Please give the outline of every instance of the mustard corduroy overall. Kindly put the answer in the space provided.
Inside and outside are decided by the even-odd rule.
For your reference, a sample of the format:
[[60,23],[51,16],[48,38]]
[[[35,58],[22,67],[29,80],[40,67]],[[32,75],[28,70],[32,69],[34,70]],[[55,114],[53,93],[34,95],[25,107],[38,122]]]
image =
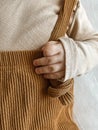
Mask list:
[[[42,75],[38,75],[35,73],[35,69],[33,65],[33,61],[34,59],[42,57],[43,55],[39,48],[36,50],[12,51],[1,51],[0,54],[0,130],[79,130],[79,129],[73,119],[72,112],[73,105],[74,101],[73,98],[74,98],[73,94],[74,80],[72,79],[66,81],[66,82],[62,83],[55,80],[52,80],[44,79]],[[64,36],[67,29],[67,26],[74,7],[77,3],[77,0],[64,0],[64,4],[62,8],[60,10],[59,16],[50,38],[49,40],[57,40],[59,36]]]

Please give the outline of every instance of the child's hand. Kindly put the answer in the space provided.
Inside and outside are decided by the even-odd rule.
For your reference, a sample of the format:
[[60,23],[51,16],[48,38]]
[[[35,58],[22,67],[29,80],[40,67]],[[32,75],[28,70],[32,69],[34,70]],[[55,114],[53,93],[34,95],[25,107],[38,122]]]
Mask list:
[[44,57],[40,58],[37,59],[33,61],[34,66],[38,67],[35,70],[36,73],[39,74],[44,74],[44,78],[51,79],[56,79],[63,78],[65,73],[65,65],[64,52],[63,45],[59,42],[61,41],[51,41],[49,42],[43,46],[42,50],[43,52]]

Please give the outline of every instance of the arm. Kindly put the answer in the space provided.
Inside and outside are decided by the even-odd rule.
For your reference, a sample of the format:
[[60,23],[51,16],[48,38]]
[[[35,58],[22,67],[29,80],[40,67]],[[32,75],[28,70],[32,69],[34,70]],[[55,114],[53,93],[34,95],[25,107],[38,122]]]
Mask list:
[[62,43],[65,53],[65,65],[66,65],[65,69],[65,74],[64,78],[60,79],[59,80],[59,81],[64,82],[69,79],[78,76],[80,76],[88,72],[93,69],[97,64],[98,66],[98,34],[93,28],[89,20],[83,7],[81,3],[80,2],[80,6],[76,12],[76,13],[70,28],[68,30],[68,36],[65,35],[65,36],[59,38],[58,40]]
[[[80,2],[80,6],[76,12],[74,18],[69,27],[68,32],[68,36],[66,35],[62,37],[59,37],[58,40],[60,42],[55,41],[51,41],[44,45],[43,49],[42,47],[44,57],[38,59],[33,62],[35,66],[39,66],[35,70],[37,74],[44,74],[44,77],[48,79],[55,79],[59,81],[64,82],[69,79],[79,76],[88,72],[98,64],[98,34],[93,28],[91,24],[81,3]],[[58,54],[59,52],[59,56]],[[59,63],[60,61],[60,65]],[[60,44],[57,44],[58,43]],[[39,67],[40,66],[42,67]],[[61,78],[62,77],[64,78]]]

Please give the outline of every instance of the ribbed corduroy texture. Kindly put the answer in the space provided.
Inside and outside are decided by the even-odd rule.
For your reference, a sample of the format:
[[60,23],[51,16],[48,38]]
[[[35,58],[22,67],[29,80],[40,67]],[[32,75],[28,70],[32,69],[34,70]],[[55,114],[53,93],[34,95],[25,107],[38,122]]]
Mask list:
[[59,14],[59,16],[53,31],[52,32],[49,40],[57,40],[59,37],[64,36],[67,30],[68,25],[70,20],[71,15],[74,7],[78,4],[78,0],[64,0],[64,4],[61,8]]
[[[64,4],[60,10],[59,16],[53,31],[51,35],[49,40],[51,41],[52,40],[57,40],[59,37],[64,36],[67,31],[67,29],[70,19],[71,16],[74,8],[77,4],[78,6],[78,0],[64,0]],[[53,87],[50,86],[48,89],[48,92],[50,96],[55,97],[61,97],[59,98],[61,102],[63,105],[67,105],[72,102],[73,102],[73,90],[74,80],[73,78],[71,79],[66,81],[65,83],[61,84],[61,82],[54,80],[50,80],[50,82]]]
[[[69,102],[66,106],[65,104],[66,100],[70,99],[70,95],[65,96],[65,98],[62,98],[63,96],[52,98],[49,94],[48,89],[50,85],[49,81],[45,79],[41,75],[37,75],[34,71],[35,69],[33,65],[33,59],[37,58],[42,57],[42,53],[40,50],[30,51],[25,50],[23,51],[6,51],[0,52],[0,130],[78,130],[77,126],[74,122],[72,117],[72,113],[73,101]],[[50,39],[52,40],[52,35],[56,36],[56,32],[54,27],[54,29]],[[73,81],[71,84],[72,86],[70,90],[70,92],[73,96]],[[59,30],[59,35],[57,34],[58,36],[62,35],[62,26],[60,30],[58,27]],[[72,8],[73,6],[75,1],[71,0],[72,1]],[[71,7],[67,2],[67,8]],[[59,25],[60,24],[57,20],[59,28]],[[61,17],[61,12],[60,15]],[[63,24],[62,25],[64,28]],[[69,86],[64,86],[67,87]]]
[[47,89],[49,85],[49,82],[41,76],[36,75],[34,71],[34,67],[32,63],[33,59],[37,58],[42,56],[41,52],[35,51],[19,51],[15,52],[0,52],[0,73],[1,93],[0,97],[1,101],[0,110],[1,126],[0,130],[78,130],[71,117],[70,118],[72,107],[71,109],[71,105],[65,106],[62,105],[58,98],[54,98],[50,97],[47,93]]

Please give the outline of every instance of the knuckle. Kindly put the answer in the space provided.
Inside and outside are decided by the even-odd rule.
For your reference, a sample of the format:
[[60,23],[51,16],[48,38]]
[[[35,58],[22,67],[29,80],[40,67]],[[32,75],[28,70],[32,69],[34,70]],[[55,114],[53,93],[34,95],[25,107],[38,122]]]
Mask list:
[[[46,56],[51,55],[52,49],[50,46],[47,46],[43,51],[44,56]],[[51,51],[50,52],[50,50],[51,50]]]
[[46,64],[51,64],[52,63],[52,59],[50,58],[46,58]]
[[49,66],[48,68],[49,72],[54,72],[54,70],[55,70],[53,66]]

